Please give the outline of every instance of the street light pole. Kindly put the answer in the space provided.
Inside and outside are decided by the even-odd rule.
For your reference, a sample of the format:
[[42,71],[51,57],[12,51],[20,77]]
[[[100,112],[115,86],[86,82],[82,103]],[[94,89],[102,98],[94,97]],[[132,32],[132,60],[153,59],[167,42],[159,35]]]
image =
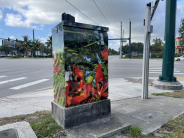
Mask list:
[[177,4],[177,0],[166,0],[166,8],[165,13],[166,11],[165,20],[165,33],[164,40],[165,42],[163,50],[163,56],[162,71],[162,75],[160,75],[158,80],[154,81],[152,84],[152,86],[156,86],[155,87],[167,90],[182,90],[183,88],[183,84],[178,81],[174,75],[174,64],[175,46],[175,41],[176,17]]
[[[2,46],[4,42],[4,41],[3,39],[2,42]],[[2,34],[2,39],[3,37],[3,32]]]
[[[120,40],[120,60],[122,57],[122,40]],[[122,20],[121,22],[121,39],[122,37]]]
[[176,82],[176,77],[172,76],[174,75],[174,63],[175,45],[175,34],[176,16],[176,8],[177,0],[166,0],[166,9],[165,26],[165,35],[164,40],[165,42],[163,52],[163,58],[162,71],[162,75],[158,77],[160,81],[169,82]]
[[131,21],[130,19],[129,32],[129,58],[131,58]]
[[34,36],[34,27],[33,29],[33,39],[34,51],[34,59],[35,57],[35,49]]

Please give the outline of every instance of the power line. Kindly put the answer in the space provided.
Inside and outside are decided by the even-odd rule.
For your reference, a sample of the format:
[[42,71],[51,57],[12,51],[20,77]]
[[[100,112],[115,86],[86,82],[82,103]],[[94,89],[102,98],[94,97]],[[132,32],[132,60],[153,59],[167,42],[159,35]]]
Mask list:
[[110,5],[109,0],[106,0],[111,11],[112,14],[113,12],[113,18],[118,22],[117,18],[115,18],[115,15],[113,10],[111,6]]
[[[115,17],[116,17],[117,21],[119,20],[117,16],[116,11],[112,3],[112,1],[109,2],[112,7],[113,12]],[[109,1],[110,0],[108,0],[108,1]]]
[[[93,1],[103,16],[109,24],[111,27],[112,27],[111,25],[102,12],[98,6],[95,2],[94,0]],[[118,36],[120,35],[115,34]],[[114,29],[112,28],[113,30],[114,32]]]
[[116,12],[119,19],[120,21],[121,19],[117,11],[117,8],[115,4],[114,0],[112,0],[112,3],[114,3],[115,9]]
[[67,2],[76,9],[85,16],[96,24],[99,25],[91,19],[83,13],[73,5],[71,3],[66,0],[65,1]]

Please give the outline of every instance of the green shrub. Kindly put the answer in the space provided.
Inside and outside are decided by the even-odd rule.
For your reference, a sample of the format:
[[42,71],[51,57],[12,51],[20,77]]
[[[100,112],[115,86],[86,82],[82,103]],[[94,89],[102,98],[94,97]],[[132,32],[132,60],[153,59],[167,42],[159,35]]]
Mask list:
[[151,58],[157,58],[156,54],[154,53],[152,53],[151,56]]
[[179,57],[183,55],[181,54],[175,53],[175,57]]
[[[127,54],[126,53],[125,58],[129,58],[129,54]],[[131,54],[130,53],[130,55],[131,55]]]
[[159,53],[153,53],[151,54],[151,58],[162,58],[163,56],[163,52]]
[[164,57],[163,56],[163,52],[161,53],[157,53],[157,57],[160,58]]

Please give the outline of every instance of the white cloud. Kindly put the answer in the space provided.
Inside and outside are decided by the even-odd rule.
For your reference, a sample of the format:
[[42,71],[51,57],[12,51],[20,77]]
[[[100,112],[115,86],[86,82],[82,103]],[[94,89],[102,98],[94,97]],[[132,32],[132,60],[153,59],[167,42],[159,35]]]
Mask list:
[[3,14],[1,10],[0,11],[0,21],[3,17]]
[[9,26],[13,26],[16,27],[14,26],[19,27],[30,27],[31,25],[31,23],[27,21],[22,21],[22,17],[19,13],[19,15],[11,14],[6,14],[5,23],[5,25]]
[[1,29],[0,29],[1,32],[3,30]]
[[15,39],[15,37],[13,36],[8,37],[11,39]]
[[45,41],[46,42],[48,37],[38,37],[42,44],[43,42],[45,45]]
[[119,51],[120,44],[121,43],[116,41],[114,42],[111,41],[108,45],[108,48],[115,49],[113,50]]

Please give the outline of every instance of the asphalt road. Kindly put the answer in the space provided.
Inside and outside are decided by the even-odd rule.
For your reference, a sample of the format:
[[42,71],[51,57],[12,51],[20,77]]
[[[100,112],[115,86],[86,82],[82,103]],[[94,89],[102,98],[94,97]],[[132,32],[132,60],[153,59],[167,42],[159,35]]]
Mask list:
[[[143,60],[141,59],[119,59],[119,56],[109,56],[109,78],[118,78],[135,77],[142,77],[142,72]],[[149,76],[152,77],[159,77],[160,74],[161,76],[162,64],[162,59],[150,59],[149,64]],[[174,73],[176,77],[184,77],[184,61],[175,61],[174,69],[175,67]]]
[[[52,60],[51,58],[47,59],[14,59],[0,58],[0,97],[3,97],[20,93],[38,90],[38,89],[42,89],[46,88],[53,87],[53,77]],[[120,60],[118,56],[109,56],[109,79],[116,78],[138,77],[142,77],[142,68],[143,60],[139,59],[122,59]],[[162,60],[156,59],[152,59],[154,60],[150,60],[150,77],[157,77],[161,74]],[[175,76],[180,77],[184,77],[184,62],[180,61],[176,62],[175,63]]]
[[[27,92],[45,88],[52,87],[53,83],[53,77],[52,64],[52,60],[51,58],[47,59],[14,59],[0,58],[0,97],[2,97],[19,93]],[[27,84],[27,88],[26,86]]]

